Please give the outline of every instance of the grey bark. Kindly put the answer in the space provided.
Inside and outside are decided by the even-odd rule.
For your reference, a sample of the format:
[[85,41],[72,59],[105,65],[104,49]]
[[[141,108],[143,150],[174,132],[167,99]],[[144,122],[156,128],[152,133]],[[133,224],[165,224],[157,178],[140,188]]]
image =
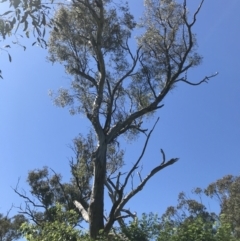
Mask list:
[[89,231],[91,238],[96,238],[99,233],[100,229],[104,229],[104,215],[103,217],[104,211],[104,186],[106,175],[106,157],[107,145],[106,143],[102,143],[98,148],[93,157],[94,169],[94,175],[93,186],[90,201],[88,213],[89,215]]

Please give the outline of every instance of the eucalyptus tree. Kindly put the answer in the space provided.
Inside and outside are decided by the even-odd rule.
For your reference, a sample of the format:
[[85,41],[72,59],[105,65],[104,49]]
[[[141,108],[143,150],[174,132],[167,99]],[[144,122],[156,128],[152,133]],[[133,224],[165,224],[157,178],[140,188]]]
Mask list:
[[[54,27],[50,35],[49,44],[49,60],[53,62],[59,62],[64,65],[67,73],[73,77],[70,89],[60,89],[54,101],[57,105],[62,107],[69,106],[71,114],[84,114],[92,124],[91,143],[87,141],[80,142],[81,150],[78,159],[79,163],[89,163],[92,168],[92,186],[90,199],[86,208],[78,199],[74,202],[84,218],[89,224],[89,230],[91,238],[95,238],[101,229],[105,233],[109,232],[115,221],[119,221],[120,225],[124,225],[123,217],[135,216],[128,210],[124,209],[126,203],[142,189],[151,177],[166,167],[175,163],[179,158],[165,159],[165,155],[162,149],[163,162],[157,166],[143,179],[139,173],[139,184],[127,193],[126,188],[134,173],[138,169],[154,127],[149,131],[144,127],[144,121],[163,107],[162,101],[166,96],[177,84],[181,82],[191,85],[199,85],[206,82],[216,74],[205,77],[197,82],[193,82],[188,79],[187,71],[201,63],[202,58],[196,51],[196,37],[192,30],[199,12],[203,4],[203,0],[190,19],[185,0],[180,4],[173,0],[144,0],[145,12],[141,21],[137,24],[127,5],[109,0],[73,0],[60,5],[53,19]],[[121,136],[125,135],[130,138],[136,138],[142,133],[146,135],[146,141],[139,157],[128,172],[123,174],[120,170],[124,162],[124,156],[120,146]],[[108,217],[104,217],[104,188],[107,188],[112,204]],[[137,26],[141,33],[135,40],[132,36]],[[84,158],[83,153],[88,153]]]
[[[62,182],[62,178],[61,175],[56,173],[52,170],[53,174],[51,176],[49,168],[45,167],[37,170],[30,171],[28,174],[27,183],[29,184],[31,196],[30,196],[24,191],[19,191],[18,185],[14,190],[24,201],[24,205],[18,206],[19,213],[26,216],[35,225],[41,227],[45,225],[56,221],[57,216],[56,214],[57,210],[61,212],[62,217],[65,212],[67,217],[68,212],[78,212],[73,202],[76,199],[80,200],[84,204],[89,200],[89,196],[90,190],[86,182],[78,181],[81,186],[80,190],[74,178],[67,183]],[[78,213],[77,217],[78,217],[77,221],[73,224],[76,226],[82,221],[82,216]],[[59,210],[57,205],[62,206]],[[86,207],[87,204],[83,205]]]
[[220,213],[225,222],[229,223],[231,227],[231,231],[233,234],[235,238],[240,239],[240,217],[239,213],[240,209],[240,195],[239,191],[240,187],[240,176],[227,175],[223,177],[208,185],[208,186],[204,191],[204,193],[208,196],[212,198],[214,198],[219,202],[221,210]]
[[[158,238],[155,240],[162,241],[168,240],[171,241],[194,241],[198,240],[219,241],[223,241],[227,240],[232,241],[239,241],[239,237],[236,236],[236,232],[233,232],[232,228],[235,224],[234,220],[229,220],[226,212],[226,215],[222,209],[219,215],[208,211],[206,207],[202,202],[202,196],[203,190],[200,188],[196,188],[193,192],[199,196],[199,201],[189,198],[182,191],[178,197],[178,202],[176,206],[169,206],[166,211],[161,217],[160,220],[155,221],[155,225],[159,229],[152,229],[158,234]],[[154,228],[154,222],[151,227]]]
[[24,215],[19,214],[12,217],[9,217],[9,212],[5,215],[4,215],[0,213],[0,240],[2,241],[6,241],[19,240],[17,239],[21,238],[22,234],[19,230],[20,226],[25,222],[28,220],[23,216]]
[[162,241],[166,240],[175,241],[183,241],[187,240],[191,241],[200,240],[209,240],[207,241],[224,240],[222,239],[218,239],[217,234],[216,236],[217,230],[213,227],[218,219],[217,214],[208,212],[204,204],[196,200],[188,198],[182,191],[178,197],[178,202],[176,206],[169,206],[164,214],[163,214],[159,223],[159,236],[157,240]]

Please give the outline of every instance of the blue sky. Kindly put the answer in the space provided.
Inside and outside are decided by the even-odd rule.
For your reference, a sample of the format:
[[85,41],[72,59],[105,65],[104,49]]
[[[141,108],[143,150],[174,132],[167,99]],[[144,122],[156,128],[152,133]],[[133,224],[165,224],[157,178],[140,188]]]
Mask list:
[[[204,58],[201,66],[193,69],[188,73],[191,81],[197,81],[218,71],[219,75],[205,84],[195,87],[181,83],[173,90],[163,102],[165,106],[156,115],[160,120],[152,136],[143,161],[143,176],[161,162],[160,147],[164,150],[167,158],[180,157],[179,161],[156,175],[146,186],[144,190],[129,203],[128,207],[139,214],[143,212],[152,212],[162,214],[168,206],[176,204],[178,192],[183,191],[190,195],[193,187],[205,187],[210,183],[228,174],[240,175],[240,79],[239,75],[240,67],[239,55],[240,51],[240,0],[234,0],[227,1],[219,0],[205,1],[194,29],[197,35],[199,52]],[[46,61],[47,51],[37,47],[31,47],[32,40],[23,40],[27,47],[25,53],[21,47],[13,46],[10,51],[13,61],[9,64],[7,54],[1,51],[0,66],[3,73],[4,79],[0,81],[0,191],[1,195],[0,208],[0,213],[5,213],[13,204],[17,206],[24,202],[13,192],[11,187],[15,187],[20,177],[19,187],[27,190],[26,180],[28,171],[47,166],[62,174],[64,182],[69,179],[69,159],[74,155],[69,147],[71,140],[80,133],[86,133],[90,128],[89,122],[82,116],[70,116],[67,110],[58,108],[53,105],[48,94],[49,89],[56,90],[61,87],[69,87],[70,77],[66,75],[61,65],[53,65]],[[130,164],[136,160],[143,144],[143,138],[129,145],[124,143],[126,154],[126,161]],[[131,0],[130,5],[135,15],[139,16],[143,10],[143,3],[139,0]],[[196,8],[198,0],[189,2],[190,10]],[[3,47],[11,41],[7,39],[0,43]],[[150,128],[154,119],[145,124]],[[215,209],[215,204],[211,204],[211,210]]]

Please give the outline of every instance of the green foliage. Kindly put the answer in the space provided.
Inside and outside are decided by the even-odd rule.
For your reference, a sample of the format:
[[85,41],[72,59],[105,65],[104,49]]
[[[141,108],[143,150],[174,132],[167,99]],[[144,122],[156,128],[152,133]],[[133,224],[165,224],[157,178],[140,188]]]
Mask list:
[[23,223],[27,221],[27,219],[22,215],[16,215],[11,218],[8,217],[8,216],[1,214],[0,215],[0,240],[3,241],[10,241],[18,239],[23,235],[19,232],[19,229],[22,224]]
[[[204,205],[192,199],[188,199],[184,193],[179,193],[178,205],[175,207],[169,207],[166,211],[162,216],[159,225],[159,234],[158,241],[200,241],[204,240],[211,241],[238,241],[240,240],[237,236],[237,232],[233,229],[234,223],[230,221],[228,212],[224,213],[224,209],[221,210],[221,214],[217,215],[213,213],[209,213]],[[225,190],[225,195],[228,188],[229,180],[233,180],[227,176],[212,184],[204,191],[209,195],[213,193],[219,198],[224,193],[223,190]],[[199,188],[195,189],[195,193],[199,195],[204,192]],[[217,189],[215,185],[217,183],[222,192],[218,194]],[[225,202],[230,202],[229,197],[224,196],[225,198]],[[234,179],[234,180],[238,180],[238,178]]]
[[12,28],[10,24],[4,20],[5,19],[0,18],[0,34],[4,40],[8,34],[9,37],[11,34],[11,32]]
[[121,231],[127,238],[127,240],[132,241],[137,240],[141,241],[145,241],[154,239],[154,241],[157,237],[159,232],[159,219],[157,215],[152,213],[148,214],[143,213],[141,218],[140,219],[136,218],[135,220],[130,221],[128,225],[124,227],[122,227]]
[[[77,210],[73,202],[75,200],[80,200],[84,203],[89,196],[87,187],[82,191],[79,189],[75,179],[74,178],[68,183],[61,183],[61,175],[57,174],[52,170],[53,174],[51,175],[48,168],[45,167],[41,169],[35,170],[29,172],[27,181],[30,187],[30,191],[33,197],[28,197],[25,192],[20,192],[15,188],[15,192],[20,196],[25,199],[25,210],[22,206],[19,211],[23,212],[30,219],[34,221],[37,225],[41,226],[46,222],[54,222],[56,218],[56,207],[60,203],[66,212],[71,211]],[[77,212],[78,216],[75,225],[76,225],[82,220],[81,213]]]
[[25,238],[29,241],[50,241],[48,240],[57,241],[77,241],[80,236],[80,232],[79,230],[75,228],[78,220],[78,214],[74,211],[73,210],[67,211],[59,204],[58,204],[53,208],[52,207],[51,211],[54,216],[54,220],[53,222],[47,221],[41,224],[41,225],[25,223],[21,226],[21,230],[24,235]]
[[44,44],[45,27],[47,24],[46,19],[49,12],[50,7],[44,4],[43,4],[41,0],[34,0],[30,1],[26,0],[2,0],[0,4],[4,4],[4,2],[9,2],[9,10],[0,14],[1,19],[0,28],[0,32],[4,40],[6,35],[11,33],[14,28],[14,33],[16,33],[20,25],[22,28],[23,32],[25,32],[26,36],[29,37],[29,27],[32,27],[34,35],[37,33],[38,37],[38,41],[39,43],[43,42]]
[[[208,212],[204,204],[193,199],[188,198],[183,192],[179,194],[177,207],[168,207],[165,213],[160,218],[156,215],[152,213],[148,214],[143,214],[141,218],[136,218],[127,224],[112,229],[109,234],[105,234],[103,229],[95,240],[102,241],[148,241],[152,240],[161,241],[240,241],[235,230],[234,222],[229,221],[231,216],[228,209],[222,209],[220,215]],[[28,241],[46,241],[50,240],[57,241],[90,241],[92,240],[87,233],[83,233],[78,227],[79,214],[72,209],[67,211],[63,204],[58,203],[48,209],[48,215],[54,218],[46,220],[40,224],[34,224],[24,223],[21,227],[21,231]],[[233,204],[233,201],[229,198],[236,198],[238,195],[234,193],[238,184],[238,177],[227,176],[211,184],[204,192],[208,194],[213,193],[219,197],[225,193],[224,198],[224,202]],[[1,230],[11,229],[9,225],[9,220],[1,218],[0,223]],[[199,187],[194,192],[200,196],[203,192]],[[15,234],[20,235],[20,232],[15,230]],[[231,193],[231,195],[226,195],[226,193]],[[10,239],[3,240],[10,241]],[[219,193],[212,191],[218,191]]]
[[216,220],[216,216],[212,213],[208,213],[204,205],[192,199],[188,199],[184,193],[179,193],[178,204],[176,207],[169,207],[166,211],[162,216],[160,226],[160,231],[158,241],[163,241],[167,240],[174,241],[199,241],[206,240],[211,241],[215,240],[214,238],[215,232],[213,224]]
[[240,238],[240,191],[239,193],[240,187],[240,176],[236,176],[228,175],[220,179],[215,182],[211,183],[204,191],[206,195],[216,199],[219,201],[221,209],[221,214],[223,214],[224,218],[224,223],[227,224],[225,223],[231,224],[231,230],[236,238]]
[[235,241],[239,239],[234,238],[234,236],[232,234],[231,228],[231,224],[226,221],[225,216],[226,215],[220,215],[220,218],[218,226],[216,233],[216,240],[223,241],[227,240],[230,241]]

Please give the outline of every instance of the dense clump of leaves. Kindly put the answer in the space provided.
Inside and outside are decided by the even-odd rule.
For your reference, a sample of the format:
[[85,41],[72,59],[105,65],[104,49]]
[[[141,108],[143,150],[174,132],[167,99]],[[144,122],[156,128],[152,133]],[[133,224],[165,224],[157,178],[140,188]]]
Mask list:
[[13,216],[14,217],[9,218],[8,215],[6,215],[0,214],[0,240],[3,241],[11,241],[19,239],[22,235],[22,234],[19,229],[22,224],[28,220],[22,215],[21,214]]
[[[30,187],[30,191],[33,197],[34,198],[29,198],[27,194],[22,192],[20,193],[16,187],[15,192],[22,197],[25,201],[25,207],[20,206],[20,212],[28,216],[34,223],[38,225],[42,225],[46,222],[54,222],[56,217],[54,212],[57,203],[61,204],[64,210],[68,211],[75,210],[76,212],[76,208],[72,201],[81,199],[84,203],[85,198],[89,198],[88,190],[86,187],[85,192],[80,192],[77,186],[73,181],[69,183],[61,183],[61,175],[54,172],[51,176],[47,167],[42,168],[44,169],[34,170],[29,172],[27,181]],[[81,221],[81,216],[82,215],[78,214],[78,219],[75,225]]]
[[73,210],[67,211],[59,204],[55,204],[57,205],[53,207],[49,210],[54,216],[54,221],[46,221],[40,225],[34,224],[24,223],[21,227],[21,231],[24,235],[27,240],[30,241],[50,241],[48,240],[57,241],[75,241],[79,240],[80,232],[76,229],[75,228],[78,221],[78,214],[74,211]]
[[173,241],[183,241],[187,240],[191,241],[204,240],[215,241],[215,233],[214,225],[217,220],[217,216],[213,213],[209,213],[204,205],[193,199],[188,199],[184,193],[179,193],[178,204],[176,207],[171,206],[167,208],[166,212],[162,215],[160,225],[160,231],[158,240],[161,241],[168,240]]
[[211,183],[204,191],[206,195],[216,199],[219,201],[221,208],[221,213],[222,215],[223,213],[225,222],[231,224],[231,229],[234,234],[235,237],[240,238],[240,191],[239,193],[240,187],[240,177],[238,176],[227,175],[220,179],[215,182]]
[[[219,215],[208,211],[206,207],[202,202],[195,199],[189,198],[182,192],[179,195],[177,205],[168,207],[164,214],[160,217],[152,213],[148,214],[144,214],[139,219],[136,215],[128,224],[120,223],[120,227],[112,227],[111,231],[107,234],[101,231],[99,236],[94,240],[109,241],[107,240],[126,241],[136,241],[134,240],[145,241],[153,240],[160,241],[200,241],[204,240],[211,241],[239,241],[235,220],[230,221],[232,217],[229,209],[225,209],[221,201],[220,205],[221,211]],[[27,240],[31,241],[36,240],[51,240],[56,241],[60,240],[65,241],[69,240],[80,241],[90,241],[91,239],[87,233],[84,233],[78,225],[79,221],[79,215],[74,209],[67,210],[65,205],[57,202],[48,209],[48,216],[53,218],[46,219],[43,223],[26,223],[22,225],[21,230]],[[221,179],[211,184],[204,190],[197,188],[193,192],[199,196],[204,193],[209,194],[215,192],[213,196],[218,198],[222,195],[224,189],[224,202],[233,204],[233,196],[235,199],[238,193],[238,189],[231,189],[231,195],[226,195],[229,191],[231,184],[237,187],[239,178],[231,176],[226,176]],[[239,203],[235,200],[235,204]]]
[[152,213],[148,214],[143,213],[141,217],[142,218],[135,218],[134,220],[130,221],[128,225],[122,227],[121,232],[126,238],[127,240],[132,241],[136,240],[143,241],[152,240],[156,240],[159,234],[159,219],[157,215]]

